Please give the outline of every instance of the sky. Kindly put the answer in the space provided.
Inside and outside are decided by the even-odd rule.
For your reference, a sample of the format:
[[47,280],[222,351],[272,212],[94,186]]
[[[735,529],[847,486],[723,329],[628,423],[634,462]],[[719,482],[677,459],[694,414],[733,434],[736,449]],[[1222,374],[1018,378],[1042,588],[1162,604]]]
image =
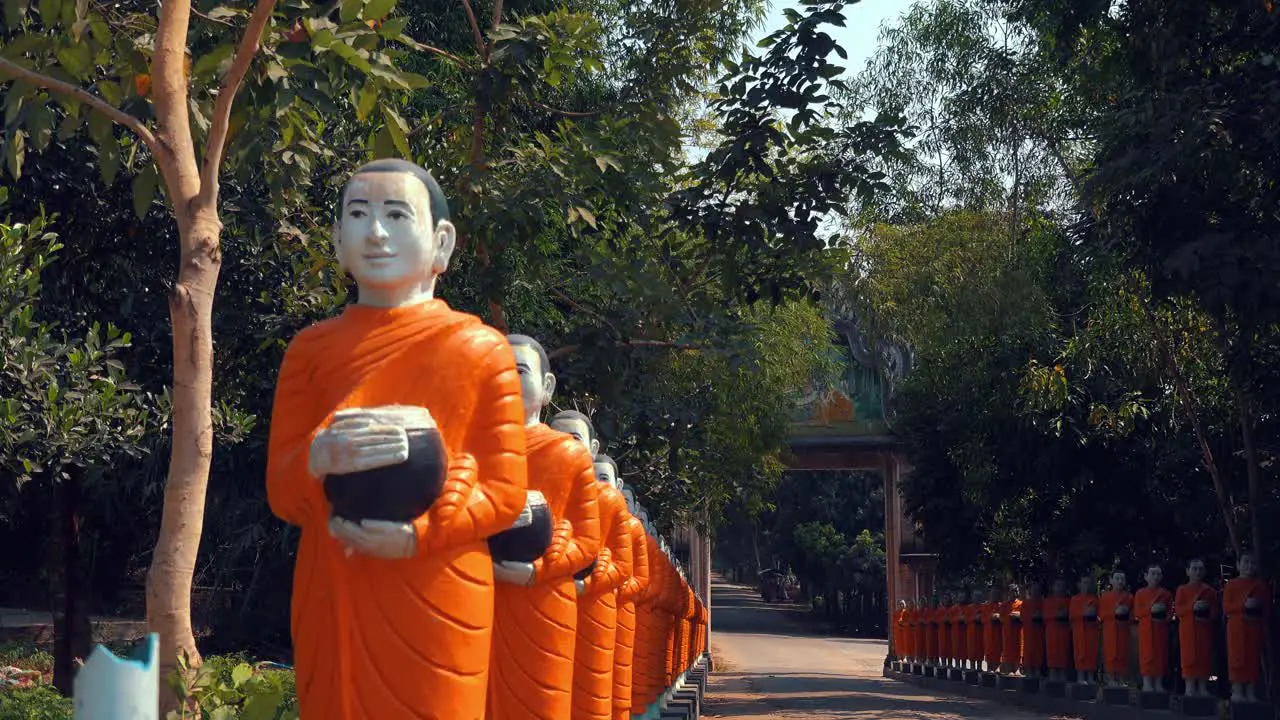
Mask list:
[[[911,7],[912,0],[862,0],[845,7],[846,26],[842,28],[826,28],[838,44],[848,52],[849,60],[842,63],[846,66],[846,75],[853,76],[860,72],[867,60],[875,51],[877,38],[882,24],[894,21]],[[782,11],[788,7],[800,9],[800,5],[792,0],[772,0],[765,22],[756,33],[756,41],[783,27],[786,22]],[[840,62],[838,57],[832,56],[832,62]]]

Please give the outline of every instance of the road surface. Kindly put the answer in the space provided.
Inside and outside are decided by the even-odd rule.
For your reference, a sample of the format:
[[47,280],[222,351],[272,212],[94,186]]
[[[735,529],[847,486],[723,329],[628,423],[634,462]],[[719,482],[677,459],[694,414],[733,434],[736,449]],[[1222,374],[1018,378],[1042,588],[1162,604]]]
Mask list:
[[931,695],[925,691],[882,677],[886,641],[819,636],[795,619],[799,608],[766,605],[754,589],[717,580],[712,585],[712,644],[717,670],[711,677],[703,717],[730,720],[1043,720],[1048,717],[975,699]]

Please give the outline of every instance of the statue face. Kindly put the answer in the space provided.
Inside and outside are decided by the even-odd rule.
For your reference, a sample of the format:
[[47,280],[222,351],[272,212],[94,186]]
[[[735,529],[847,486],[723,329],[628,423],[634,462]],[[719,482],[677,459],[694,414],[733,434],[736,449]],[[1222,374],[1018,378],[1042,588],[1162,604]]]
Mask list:
[[436,224],[431,214],[428,191],[423,182],[408,173],[385,172],[368,172],[355,175],[348,183],[344,194],[340,218],[334,229],[337,257],[341,267],[353,276],[361,289],[374,298],[381,291],[396,290],[433,282],[435,277],[446,270],[455,242],[455,229],[447,220]]
[[953,599],[956,604],[963,604],[967,603],[968,599],[968,591],[964,590],[958,590],[954,595]]
[[1094,594],[1096,591],[1096,582],[1092,576],[1084,576],[1080,578],[1078,587],[1081,594]]
[[1055,579],[1052,585],[1052,594],[1056,597],[1062,597],[1066,595],[1067,587],[1065,580],[1059,579]]
[[1122,590],[1126,588],[1127,584],[1127,579],[1125,573],[1117,571],[1112,574],[1110,580],[1110,587],[1115,590]]
[[594,466],[597,477],[600,481],[608,484],[616,489],[620,489],[620,481],[618,480],[616,471],[612,463],[604,462],[606,463],[596,463]]
[[951,604],[952,597],[951,597],[950,593],[943,593],[941,597],[941,603],[943,606],[947,606]]
[[535,415],[550,402],[555,386],[555,377],[541,367],[541,360],[536,348],[525,345],[512,345],[521,384],[521,392],[524,408],[527,416]]
[[1148,568],[1144,576],[1148,586],[1151,587],[1158,587],[1162,581],[1163,577],[1162,567],[1157,566],[1153,566]]
[[1255,570],[1255,562],[1253,556],[1246,554],[1241,556],[1238,562],[1238,570],[1241,577],[1250,578],[1254,576]]
[[580,442],[594,455],[598,454],[599,448],[599,441],[591,437],[591,429],[587,423],[577,418],[562,418],[551,424],[554,429],[571,435]]
[[1206,570],[1203,561],[1196,559],[1189,562],[1187,569],[1187,575],[1190,581],[1194,583],[1202,583],[1206,575]]

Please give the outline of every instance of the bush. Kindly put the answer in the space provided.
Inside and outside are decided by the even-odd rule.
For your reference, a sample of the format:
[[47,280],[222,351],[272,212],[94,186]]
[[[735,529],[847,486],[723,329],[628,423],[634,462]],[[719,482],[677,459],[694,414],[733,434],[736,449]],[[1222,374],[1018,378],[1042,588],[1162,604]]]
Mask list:
[[0,720],[69,720],[72,716],[72,700],[63,697],[55,690],[45,685],[7,690],[0,690]]
[[294,672],[286,669],[274,669],[265,664],[252,665],[239,655],[209,657],[194,674],[189,673],[185,656],[179,659],[179,668],[190,677],[189,682],[176,681],[173,685],[185,708],[191,700],[199,708],[199,712],[175,711],[170,713],[167,720],[298,720]]

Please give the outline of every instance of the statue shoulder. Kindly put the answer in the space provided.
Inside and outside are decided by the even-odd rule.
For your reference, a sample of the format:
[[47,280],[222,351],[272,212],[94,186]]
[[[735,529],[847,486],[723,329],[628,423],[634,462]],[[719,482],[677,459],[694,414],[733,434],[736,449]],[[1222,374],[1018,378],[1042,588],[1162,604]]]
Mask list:
[[452,311],[448,322],[455,327],[449,338],[450,351],[456,354],[462,359],[471,363],[483,362],[500,350],[505,350],[514,366],[514,355],[504,335],[496,329],[483,323],[479,318],[468,313]]

